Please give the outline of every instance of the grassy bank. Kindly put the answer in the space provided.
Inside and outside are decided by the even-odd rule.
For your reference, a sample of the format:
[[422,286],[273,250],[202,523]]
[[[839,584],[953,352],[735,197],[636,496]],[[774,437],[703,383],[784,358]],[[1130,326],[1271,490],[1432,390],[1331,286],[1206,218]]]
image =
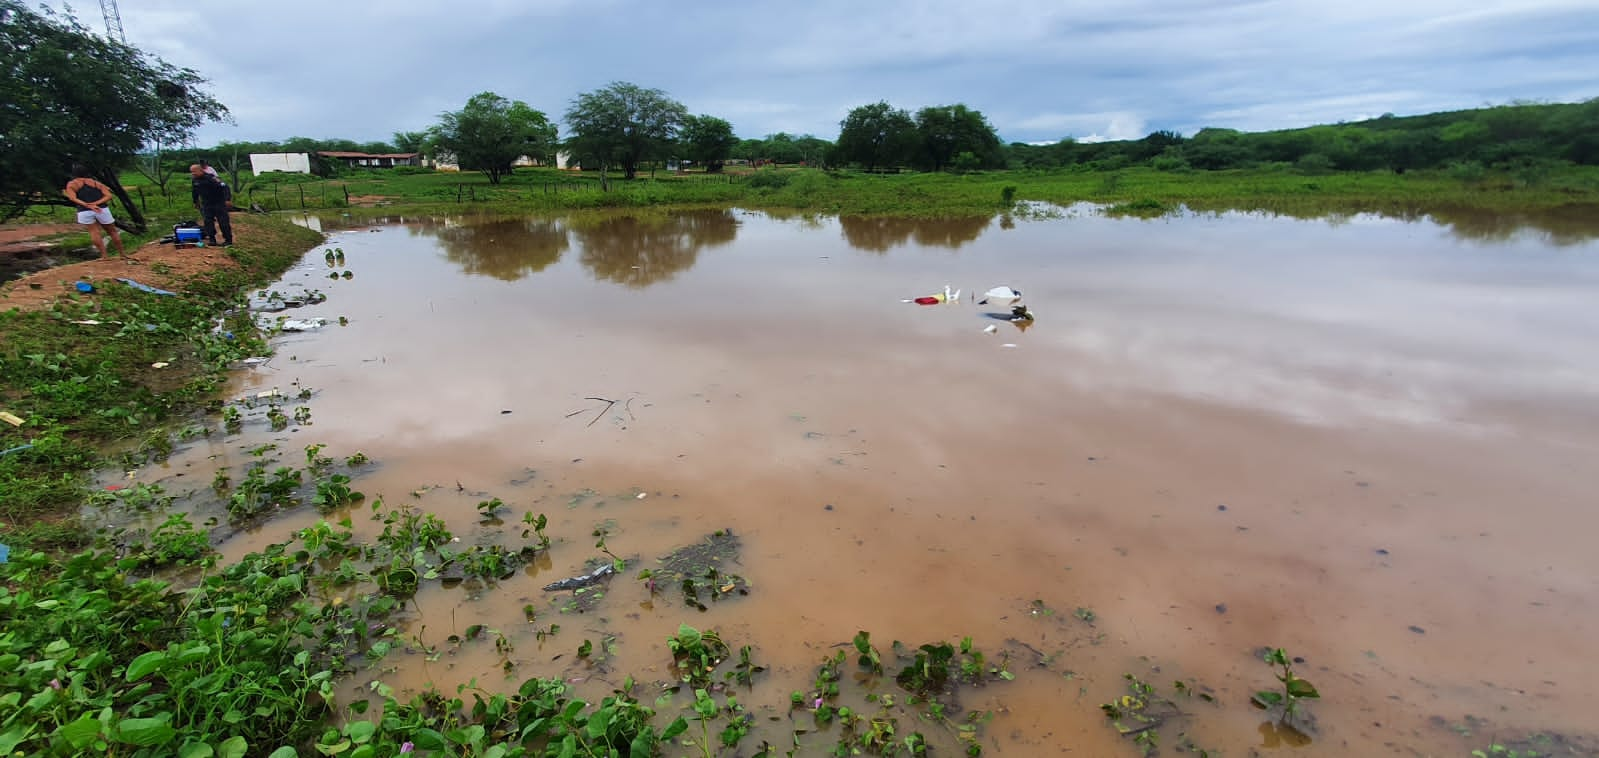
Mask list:
[[[1537,214],[1570,207],[1599,208],[1599,167],[1569,167],[1537,175],[1483,172],[1466,175],[1443,171],[1306,173],[1289,168],[1208,171],[1131,168],[1113,171],[1077,170],[878,174],[781,167],[726,174],[644,174],[630,183],[614,175],[603,185],[597,173],[521,168],[498,185],[476,172],[447,173],[418,169],[356,171],[328,179],[290,174],[241,175],[237,203],[277,211],[446,214],[484,211],[534,213],[586,209],[653,207],[739,207],[834,214],[945,217],[985,215],[1001,211],[1012,201],[1093,202],[1146,216],[1184,207],[1201,211],[1248,210],[1307,216],[1334,213],[1376,212],[1407,217],[1442,210],[1507,214]],[[153,234],[195,213],[188,205],[187,183],[174,182],[165,197],[143,177],[131,174],[123,178],[154,220]],[[32,213],[34,220],[70,221],[65,208]]]
[[[13,546],[70,544],[81,540],[73,515],[84,499],[89,472],[98,466],[160,457],[171,449],[171,424],[207,403],[223,380],[227,363],[266,349],[246,312],[218,321],[244,287],[268,281],[286,269],[321,238],[319,234],[276,219],[250,219],[248,231],[228,253],[238,267],[215,270],[188,283],[179,296],[158,296],[121,286],[100,286],[94,294],[58,303],[48,310],[0,312],[0,408],[24,420],[20,426],[0,425],[0,465],[0,540]],[[104,450],[122,451],[108,460]]]

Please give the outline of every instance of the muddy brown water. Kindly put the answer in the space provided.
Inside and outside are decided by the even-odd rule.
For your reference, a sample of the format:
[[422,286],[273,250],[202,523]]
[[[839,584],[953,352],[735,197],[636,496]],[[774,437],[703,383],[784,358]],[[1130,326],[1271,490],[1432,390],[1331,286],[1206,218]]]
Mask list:
[[[1214,689],[1221,706],[1197,709],[1186,729],[1200,744],[1235,756],[1280,745],[1248,698],[1274,681],[1257,648],[1285,646],[1325,697],[1311,706],[1321,728],[1307,755],[1462,755],[1496,737],[1544,731],[1591,737],[1599,631],[1599,510],[1599,245],[1527,231],[1475,238],[1429,223],[1354,216],[1333,223],[1230,214],[1119,221],[1079,208],[1051,220],[904,221],[772,216],[742,211],[554,220],[391,219],[370,228],[337,231],[283,281],[322,289],[329,300],[287,314],[349,322],[278,339],[276,358],[239,376],[234,395],[312,387],[312,423],[275,434],[258,425],[190,447],[137,478],[201,490],[217,465],[240,469],[266,441],[291,465],[315,442],[339,459],[359,449],[378,462],[356,477],[357,490],[441,514],[464,543],[514,535],[524,512],[549,514],[552,551],[496,588],[425,588],[403,621],[407,639],[434,647],[476,623],[507,635],[513,676],[491,644],[469,645],[437,657],[399,651],[352,678],[354,688],[376,679],[404,691],[472,682],[509,691],[526,676],[561,676],[596,698],[630,675],[645,682],[670,680],[665,639],[682,623],[714,630],[770,668],[749,698],[773,744],[788,745],[787,693],[810,688],[816,664],[863,629],[882,647],[970,637],[993,658],[1010,644],[1017,679],[965,692],[962,707],[997,712],[983,739],[998,755],[1136,754],[1096,707],[1121,695],[1124,671],[1163,686],[1183,677]],[[739,566],[753,591],[698,612],[624,574],[588,614],[560,613],[565,597],[539,588],[584,570],[599,525],[618,555],[653,559],[724,527],[744,541]],[[1020,288],[1038,320],[1028,329],[990,318],[970,295],[999,284]],[[320,518],[307,507],[223,543],[236,556]],[[578,644],[615,635],[614,655],[600,668],[575,660]],[[948,285],[963,291],[960,303],[925,307],[901,302]],[[493,496],[510,506],[502,526],[480,524],[474,504]],[[348,256],[333,270],[321,258],[333,246]],[[363,507],[353,509],[357,530],[374,531]],[[1046,669],[1024,651],[1058,654]],[[1468,714],[1490,725],[1459,734]],[[203,491],[180,501],[206,512]]]

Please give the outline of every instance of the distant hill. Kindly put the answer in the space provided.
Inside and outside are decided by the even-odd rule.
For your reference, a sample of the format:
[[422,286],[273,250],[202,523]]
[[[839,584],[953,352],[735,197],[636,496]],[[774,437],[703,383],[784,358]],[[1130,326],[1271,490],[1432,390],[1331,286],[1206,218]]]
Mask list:
[[1360,171],[1386,169],[1402,173],[1407,170],[1449,168],[1462,171],[1542,166],[1553,169],[1561,164],[1599,165],[1599,97],[1578,104],[1517,104],[1403,117],[1389,114],[1363,121],[1257,133],[1207,127],[1188,139],[1171,132],[1156,132],[1138,140],[1078,144],[1070,139],[1050,145],[1011,144],[1008,149],[1013,167],[1036,168],[1082,167],[1105,170],[1141,164],[1174,171],[1187,168],[1211,170],[1286,164],[1305,171]]

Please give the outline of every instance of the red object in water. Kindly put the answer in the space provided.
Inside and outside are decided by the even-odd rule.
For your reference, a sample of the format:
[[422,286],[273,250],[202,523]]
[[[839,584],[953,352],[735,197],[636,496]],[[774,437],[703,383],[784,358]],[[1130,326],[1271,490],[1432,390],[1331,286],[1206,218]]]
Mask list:
[[114,484],[105,486],[105,491],[118,491],[124,488],[123,485],[117,484]]
[[934,305],[943,302],[940,297],[926,296],[924,297],[919,297],[914,299],[914,303],[921,305]]

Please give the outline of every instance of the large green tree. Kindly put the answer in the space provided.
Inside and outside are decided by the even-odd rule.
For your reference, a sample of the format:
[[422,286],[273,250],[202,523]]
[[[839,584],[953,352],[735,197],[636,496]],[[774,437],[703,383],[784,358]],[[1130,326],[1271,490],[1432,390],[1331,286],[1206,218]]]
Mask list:
[[639,164],[645,160],[662,158],[671,150],[678,133],[688,116],[686,108],[660,90],[643,88],[627,82],[614,82],[605,88],[577,96],[564,116],[568,133],[567,148],[578,160],[596,160],[602,169],[620,165],[627,179],[635,178]]
[[729,122],[712,115],[688,116],[684,121],[679,134],[682,156],[706,167],[707,172],[713,173],[721,171],[724,162],[731,154],[738,141]]
[[916,123],[906,111],[893,108],[884,101],[852,109],[841,123],[841,131],[836,144],[836,154],[841,161],[855,163],[870,171],[880,167],[893,167],[907,162],[912,158],[918,139]]
[[983,114],[962,104],[922,108],[915,117],[920,146],[919,164],[924,168],[934,171],[949,169],[957,155],[970,152],[981,167],[1002,166],[1003,160],[998,136]]
[[554,151],[558,132],[544,114],[519,101],[512,101],[491,92],[483,92],[471,97],[461,111],[441,113],[439,123],[430,130],[431,138],[440,151],[452,154],[462,169],[482,171],[493,185],[512,171],[513,163],[524,156],[548,162]]
[[33,204],[68,204],[61,193],[74,163],[83,164],[121,200],[125,218],[142,230],[145,218],[118,181],[118,171],[131,166],[143,146],[182,144],[204,123],[229,119],[228,110],[203,89],[206,80],[193,70],[176,67],[128,45],[92,34],[75,17],[29,7],[17,0],[0,0],[0,139],[0,217],[10,218]]

